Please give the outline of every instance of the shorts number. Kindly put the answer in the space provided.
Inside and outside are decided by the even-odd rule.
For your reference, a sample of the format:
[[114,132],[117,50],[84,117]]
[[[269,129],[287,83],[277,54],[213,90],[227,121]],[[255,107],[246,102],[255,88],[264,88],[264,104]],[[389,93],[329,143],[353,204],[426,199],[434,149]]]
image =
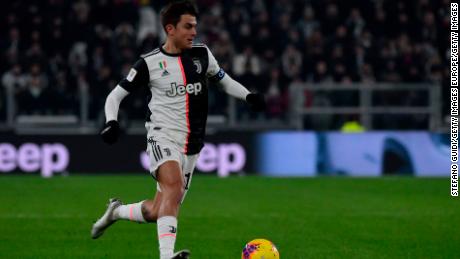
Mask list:
[[188,190],[191,176],[191,173],[187,173],[186,175],[185,173],[186,181],[185,190]]

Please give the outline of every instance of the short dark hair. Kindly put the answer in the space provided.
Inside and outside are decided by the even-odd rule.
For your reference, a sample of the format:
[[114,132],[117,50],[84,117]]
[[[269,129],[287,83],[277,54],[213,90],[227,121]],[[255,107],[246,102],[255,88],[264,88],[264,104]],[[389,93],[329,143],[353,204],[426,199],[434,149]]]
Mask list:
[[189,14],[196,17],[198,16],[198,12],[197,8],[193,2],[188,0],[184,0],[186,1],[174,1],[170,3],[161,10],[161,22],[164,30],[166,31],[166,25],[169,24],[176,26],[179,21],[180,21],[181,15],[185,14]]

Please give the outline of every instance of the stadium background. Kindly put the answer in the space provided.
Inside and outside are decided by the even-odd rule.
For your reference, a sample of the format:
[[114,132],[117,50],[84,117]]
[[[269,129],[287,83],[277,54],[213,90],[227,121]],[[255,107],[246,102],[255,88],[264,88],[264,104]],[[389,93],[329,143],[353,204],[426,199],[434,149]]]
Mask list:
[[[459,213],[458,205],[449,199],[448,178],[321,178],[268,178],[264,176],[302,177],[327,175],[371,177],[389,175],[448,176],[450,144],[448,136],[449,91],[449,1],[412,0],[408,1],[272,1],[226,1],[202,0],[197,2],[200,12],[197,40],[208,45],[224,70],[250,89],[267,95],[268,109],[258,115],[216,89],[210,91],[207,145],[201,155],[190,201],[184,210],[184,235],[179,244],[190,245],[199,258],[238,258],[239,250],[245,242],[259,235],[274,240],[286,258],[354,257],[359,258],[436,258],[457,257],[459,250],[448,244],[459,242],[446,224],[452,216]],[[120,118],[125,134],[118,145],[107,147],[96,136],[103,123],[103,104],[108,93],[123,78],[140,55],[153,49],[165,40],[159,20],[159,10],[168,1],[128,0],[68,1],[65,0],[1,2],[0,7],[0,183],[2,208],[0,257],[12,258],[35,257],[129,257],[125,249],[138,245],[126,241],[138,237],[129,231],[133,226],[120,224],[118,237],[109,237],[97,245],[87,240],[86,229],[99,213],[105,200],[115,194],[135,201],[150,195],[153,185],[145,170],[145,138],[143,124],[145,113],[145,93],[140,90],[122,103]],[[134,252],[139,257],[153,257],[156,253],[151,231],[135,227],[136,232],[144,234],[143,252]],[[201,230],[195,226],[203,219],[215,219],[214,225],[203,228],[212,234],[216,228],[222,228],[217,241],[211,236],[196,237]],[[199,211],[200,204],[212,203],[216,210]],[[216,199],[206,199],[206,190],[213,190]],[[42,234],[43,245],[28,233]],[[203,242],[209,242],[213,248],[203,251]],[[77,194],[88,203],[74,201]],[[28,252],[20,248],[21,243],[30,246]],[[306,211],[292,215],[299,206]],[[338,222],[337,229],[327,228],[334,222]],[[103,250],[113,247],[110,242],[118,245],[110,252]],[[73,241],[80,249],[68,248]],[[42,233],[56,230],[57,236]],[[43,180],[38,175],[58,178]],[[299,234],[288,237],[295,228]],[[233,185],[242,187],[236,194]],[[279,228],[286,223],[293,227]],[[57,221],[56,227],[47,221]],[[22,208],[25,203],[32,211]],[[234,229],[222,227],[230,224]]]

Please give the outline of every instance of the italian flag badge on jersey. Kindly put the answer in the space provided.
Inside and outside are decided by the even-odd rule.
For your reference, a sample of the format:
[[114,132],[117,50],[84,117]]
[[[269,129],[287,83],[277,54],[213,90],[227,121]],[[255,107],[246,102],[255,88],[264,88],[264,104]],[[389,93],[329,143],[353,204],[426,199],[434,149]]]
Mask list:
[[166,69],[167,65],[166,61],[163,60],[162,62],[159,62],[159,67],[163,70],[164,70],[162,74],[162,77],[169,75],[169,73]]
[[166,61],[163,60],[162,62],[159,62],[159,67],[164,70],[166,69],[167,65]]

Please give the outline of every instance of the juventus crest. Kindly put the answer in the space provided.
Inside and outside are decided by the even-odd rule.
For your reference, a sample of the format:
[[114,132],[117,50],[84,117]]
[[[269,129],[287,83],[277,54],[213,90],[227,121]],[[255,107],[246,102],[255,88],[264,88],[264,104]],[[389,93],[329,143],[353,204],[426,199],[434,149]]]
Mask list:
[[202,67],[199,59],[193,59],[193,62],[196,68],[196,71],[199,75],[202,71]]

